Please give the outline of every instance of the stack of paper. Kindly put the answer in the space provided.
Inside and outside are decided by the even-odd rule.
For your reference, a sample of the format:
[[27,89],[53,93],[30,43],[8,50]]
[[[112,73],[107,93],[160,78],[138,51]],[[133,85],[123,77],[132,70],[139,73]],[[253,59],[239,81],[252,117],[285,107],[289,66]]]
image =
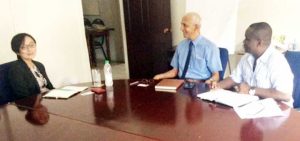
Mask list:
[[256,96],[252,96],[247,94],[238,94],[238,93],[222,89],[215,89],[217,90],[212,90],[208,92],[199,94],[196,96],[199,97],[205,100],[213,101],[233,107],[235,111],[241,119],[250,118],[270,117],[277,116],[282,116],[283,114],[282,110],[279,107],[274,99],[270,98],[268,98],[261,100]]
[[236,107],[244,105],[249,103],[253,101],[255,101],[259,99],[257,96],[255,96],[244,94],[238,94],[238,93],[227,90],[221,89],[217,89],[215,90],[211,90],[211,91],[199,94],[196,96],[204,100],[214,101],[219,103],[233,107]]
[[252,102],[252,103],[239,107],[235,107],[234,109],[241,119],[256,118],[265,117],[282,116],[283,114],[282,110],[280,109],[275,100],[271,98],[261,100]]
[[65,87],[57,89],[52,90],[42,97],[49,98],[61,98],[66,99],[77,93],[82,91],[88,88],[88,87],[71,86],[70,86],[65,86]]

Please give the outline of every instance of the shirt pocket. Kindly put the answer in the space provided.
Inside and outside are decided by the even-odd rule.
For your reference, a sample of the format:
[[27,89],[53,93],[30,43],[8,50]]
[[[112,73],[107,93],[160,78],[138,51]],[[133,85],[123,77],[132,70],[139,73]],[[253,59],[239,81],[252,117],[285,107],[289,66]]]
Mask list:
[[254,87],[256,82],[253,82],[253,77],[252,79],[253,75],[253,72],[252,71],[248,69],[244,69],[243,71],[242,69],[241,76],[242,74],[242,79],[240,83],[242,82],[246,82],[248,84],[252,86],[253,85],[254,85]]
[[195,68],[196,69],[200,71],[200,72],[204,72],[205,71],[207,67],[205,58],[204,58],[200,56],[197,56],[196,54],[194,61],[193,60],[193,65]]
[[271,88],[270,78],[268,73],[266,72],[261,72],[257,74],[256,73],[255,79],[256,83],[256,87],[265,88]]

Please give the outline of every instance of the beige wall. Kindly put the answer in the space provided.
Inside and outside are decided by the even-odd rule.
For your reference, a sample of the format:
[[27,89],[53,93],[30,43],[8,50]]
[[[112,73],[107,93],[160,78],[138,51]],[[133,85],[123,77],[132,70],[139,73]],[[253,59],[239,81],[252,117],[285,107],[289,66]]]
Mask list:
[[45,66],[50,79],[55,86],[59,87],[63,85],[67,85],[72,83],[87,82],[91,81],[90,69],[87,49],[84,30],[82,11],[81,0],[63,0],[65,1],[58,0],[44,1],[28,0],[24,1],[14,0],[0,0],[0,7],[1,22],[0,27],[1,30],[0,35],[0,63],[16,60],[16,55],[11,51],[10,42],[12,37],[16,34],[22,32],[26,32],[31,34],[37,39],[37,55],[35,60],[42,62]]
[[183,40],[183,36],[181,30],[180,32],[181,18],[186,12],[186,0],[171,0],[171,18],[171,22],[172,40],[172,45],[175,46],[182,40]]
[[224,1],[216,0],[188,0],[187,3],[187,12],[192,11],[194,11],[200,14],[202,18],[202,22],[201,31],[203,35],[212,41],[219,47],[223,47],[228,49],[230,53],[234,52],[236,23],[237,19],[237,14],[238,0],[228,0]]
[[300,37],[300,17],[299,19],[300,7],[299,9],[300,1],[298,0],[241,0],[239,5],[238,12],[238,18],[236,34],[237,35],[236,40],[236,47],[239,51],[242,47],[242,41],[244,38],[244,33],[246,29],[251,23],[264,21],[269,23],[273,29],[273,37],[277,37],[281,35],[285,35],[287,39],[285,40],[288,42],[294,42],[299,45]]
[[234,52],[236,28],[237,12],[238,0],[228,0],[224,1],[216,0],[171,0],[172,24],[173,46],[177,45],[183,38],[182,34],[180,30],[180,25],[181,17],[187,12],[196,12],[200,14],[202,18],[201,33],[206,37],[215,43],[220,47],[224,47],[229,49],[230,54]]
[[233,53],[242,49],[242,41],[244,38],[245,29],[252,23],[262,21],[268,22],[273,28],[274,38],[282,35],[286,36],[287,45],[295,43],[297,49],[300,50],[299,46],[300,36],[300,21],[299,17],[300,9],[299,10],[300,1],[296,0],[228,0],[224,1],[216,0],[171,0],[172,22],[173,44],[174,45],[178,44],[183,38],[179,29],[180,27],[180,19],[184,13],[192,11],[199,13],[202,17],[202,34],[214,42],[219,46],[228,48],[230,53]]

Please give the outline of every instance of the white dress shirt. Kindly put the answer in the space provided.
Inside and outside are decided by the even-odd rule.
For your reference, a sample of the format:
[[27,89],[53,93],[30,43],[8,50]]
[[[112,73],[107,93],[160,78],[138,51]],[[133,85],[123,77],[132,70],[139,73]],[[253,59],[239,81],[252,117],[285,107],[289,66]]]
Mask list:
[[292,96],[293,88],[293,74],[287,61],[283,54],[278,51],[271,45],[257,60],[256,67],[253,73],[253,69],[254,61],[255,59],[253,55],[246,53],[241,59],[237,67],[233,72],[231,76],[230,76],[234,82],[239,83],[245,82],[252,87],[263,88],[274,88],[277,90],[291,95],[291,100],[288,102],[283,102],[293,108],[293,100]]

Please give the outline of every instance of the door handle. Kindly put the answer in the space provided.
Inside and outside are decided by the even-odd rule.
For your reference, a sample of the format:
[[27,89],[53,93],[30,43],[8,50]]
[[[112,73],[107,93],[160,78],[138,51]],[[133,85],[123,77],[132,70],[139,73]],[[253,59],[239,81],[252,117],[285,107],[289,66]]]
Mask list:
[[168,28],[164,28],[163,30],[163,34],[168,34],[166,33],[170,32],[172,31]]

